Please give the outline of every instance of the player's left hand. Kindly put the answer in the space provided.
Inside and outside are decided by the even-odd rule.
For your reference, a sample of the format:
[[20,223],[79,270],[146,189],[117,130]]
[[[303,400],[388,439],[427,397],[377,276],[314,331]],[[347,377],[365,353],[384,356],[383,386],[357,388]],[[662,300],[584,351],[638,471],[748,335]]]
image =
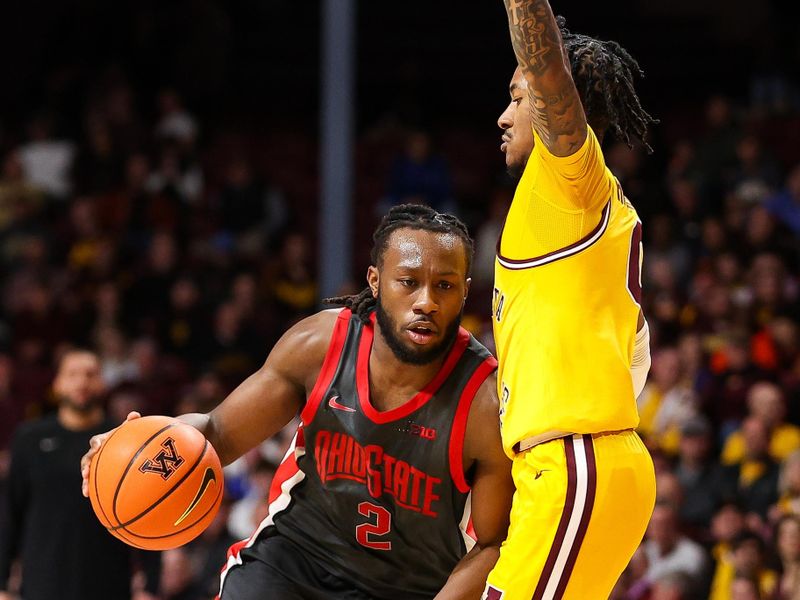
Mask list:
[[[90,448],[86,454],[81,458],[82,492],[83,496],[88,498],[89,486],[88,480],[90,471],[90,467],[93,456],[97,453],[105,441],[116,429],[116,428],[107,432],[93,436],[89,441]],[[142,417],[140,413],[136,411],[132,411],[126,416],[126,421]]]

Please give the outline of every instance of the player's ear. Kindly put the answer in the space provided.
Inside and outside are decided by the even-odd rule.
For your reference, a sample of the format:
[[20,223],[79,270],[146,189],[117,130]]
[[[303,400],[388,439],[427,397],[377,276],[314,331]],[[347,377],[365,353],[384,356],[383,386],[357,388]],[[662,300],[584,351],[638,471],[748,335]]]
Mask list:
[[463,301],[465,302],[468,296],[472,279],[468,277],[465,282],[464,296]]
[[367,282],[372,292],[373,298],[377,298],[378,294],[379,284],[380,275],[378,269],[374,265],[368,266],[367,275]]

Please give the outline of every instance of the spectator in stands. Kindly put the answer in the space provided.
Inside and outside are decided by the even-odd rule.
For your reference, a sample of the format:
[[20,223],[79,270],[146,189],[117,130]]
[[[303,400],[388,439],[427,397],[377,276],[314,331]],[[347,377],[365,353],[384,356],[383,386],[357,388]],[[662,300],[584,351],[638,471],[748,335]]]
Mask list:
[[[29,424],[17,432],[11,451],[7,529],[0,538],[0,600],[10,600],[8,585],[12,564],[19,559],[23,569],[22,594],[26,600],[101,600],[130,598],[134,555],[132,548],[108,534],[93,513],[91,507],[82,496],[75,475],[75,465],[85,451],[91,436],[115,426],[105,418],[101,402],[104,389],[98,356],[88,351],[70,350],[62,357],[52,388],[59,401],[57,414]],[[157,578],[151,571],[147,586],[151,593],[156,590]],[[153,599],[142,591],[136,600]],[[40,570],[46,564],[46,573]]]
[[260,457],[249,470],[249,488],[244,497],[234,503],[230,511],[228,527],[232,534],[238,539],[245,539],[251,536],[260,522],[254,519],[255,510],[269,497],[270,488],[276,469],[275,464]]
[[744,457],[740,463],[723,467],[723,487],[726,494],[740,498],[745,511],[758,515],[762,519],[766,518],[769,509],[777,500],[778,466],[768,455],[769,437],[767,426],[758,417],[748,417],[743,423],[741,429],[744,445]]
[[771,512],[774,517],[778,517],[786,515],[795,515],[800,516],[800,450],[797,450],[787,457],[781,465],[778,485],[779,499],[778,503]]
[[719,488],[723,471],[712,455],[712,433],[708,420],[701,416],[696,416],[686,421],[681,428],[678,461],[674,471],[683,489],[683,503],[680,509],[681,522],[694,528],[705,528],[710,522],[719,501]]
[[70,141],[57,139],[54,134],[54,124],[52,115],[42,113],[32,119],[28,129],[29,141],[16,150],[22,165],[26,181],[53,198],[60,200],[66,200],[72,188],[72,183],[70,179],[71,171],[76,153],[75,144]]
[[677,509],[666,503],[657,503],[645,536],[645,550],[649,565],[646,578],[654,582],[653,597],[657,597],[656,590],[662,577],[684,574],[688,577],[692,590],[700,590],[704,586],[707,573],[707,556],[700,545],[680,533]]
[[[747,399],[750,416],[760,420],[766,427],[769,433],[769,455],[775,462],[781,462],[796,450],[800,449],[800,427],[786,422],[786,403],[782,390],[775,384],[765,381],[760,381],[753,385],[748,392]],[[745,452],[744,448],[745,444],[742,430],[737,430],[728,437],[722,451],[721,459],[724,464],[736,464],[743,460]]]
[[796,236],[800,236],[800,164],[796,164],[786,179],[786,185],[784,189],[766,200],[765,205],[768,211],[779,221],[791,230]]
[[441,156],[433,152],[433,144],[430,136],[426,131],[417,130],[409,133],[403,154],[397,158],[391,170],[386,199],[389,207],[404,203],[418,203],[430,205],[441,212],[453,211],[453,202],[449,170],[446,160]]
[[639,429],[647,439],[655,443],[658,448],[670,455],[675,455],[678,451],[681,426],[698,413],[697,398],[693,390],[685,381],[679,354],[676,348],[670,347],[658,350],[653,357],[650,379],[638,399],[640,418]]
[[662,574],[654,581],[648,600],[698,600],[701,596],[693,591],[694,584],[690,577],[685,573],[681,571],[675,571]]
[[[778,579],[777,573],[765,566],[765,545],[760,536],[754,533],[745,531],[739,534],[733,541],[730,550],[718,558],[710,594],[708,600],[734,600],[738,594],[745,592],[748,586],[735,582],[741,578],[756,582],[757,598],[767,598],[774,592]],[[745,588],[735,594],[734,588]]]
[[191,562],[188,548],[183,547],[162,551],[161,575],[159,589],[160,600],[206,600],[203,593],[195,579],[195,574]]
[[779,559],[781,567],[781,573],[777,597],[781,600],[797,600],[800,587],[800,517],[793,515],[782,518],[775,527],[775,532],[776,553]]

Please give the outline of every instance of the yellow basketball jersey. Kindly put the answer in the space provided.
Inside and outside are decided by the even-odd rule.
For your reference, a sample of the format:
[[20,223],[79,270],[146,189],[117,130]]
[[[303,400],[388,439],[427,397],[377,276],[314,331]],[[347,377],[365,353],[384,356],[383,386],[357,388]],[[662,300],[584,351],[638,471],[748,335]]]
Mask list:
[[551,155],[538,138],[516,191],[498,247],[493,304],[493,323],[499,363],[498,377],[504,450],[512,457],[514,445],[524,439],[556,432],[589,434],[637,427],[638,417],[630,370],[635,340],[641,290],[641,226],[636,211],[624,196],[618,183],[605,165],[599,143],[590,129],[583,147],[568,158]]

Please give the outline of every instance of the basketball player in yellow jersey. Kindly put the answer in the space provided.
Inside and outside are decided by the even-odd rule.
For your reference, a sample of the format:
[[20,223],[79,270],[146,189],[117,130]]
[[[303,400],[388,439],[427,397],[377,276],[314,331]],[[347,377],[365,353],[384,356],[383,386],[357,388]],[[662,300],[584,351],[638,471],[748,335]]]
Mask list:
[[631,137],[643,140],[652,118],[642,109],[631,83],[639,65],[617,44],[571,34],[555,19],[547,0],[506,0],[511,36],[519,66],[510,84],[511,102],[499,119],[508,168],[522,174],[498,245],[493,311],[504,449],[512,459],[516,487],[509,534],[483,594],[486,600],[550,599],[605,600],[643,537],[655,500],[655,481],[652,459],[634,430],[638,423],[635,395],[641,390],[649,365],[648,332],[640,307],[641,222],[605,163],[599,141],[608,127],[630,144]]

